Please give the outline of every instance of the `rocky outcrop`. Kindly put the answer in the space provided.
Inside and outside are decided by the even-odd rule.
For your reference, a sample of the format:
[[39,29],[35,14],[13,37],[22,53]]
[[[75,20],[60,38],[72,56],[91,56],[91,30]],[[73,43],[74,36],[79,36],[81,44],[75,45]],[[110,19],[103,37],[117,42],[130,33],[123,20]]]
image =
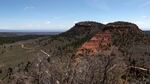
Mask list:
[[[125,68],[124,63],[120,57],[122,55],[118,54],[114,54],[116,55],[110,56],[99,55],[92,57],[94,56],[88,56],[88,55],[83,57],[79,57],[75,59],[74,63],[72,63],[72,69],[71,67],[72,71],[70,77],[69,84],[81,84],[79,83],[84,84],[123,84],[125,83],[120,83],[121,79],[121,77],[120,79],[122,73],[124,72]],[[115,53],[117,51],[116,49]]]
[[[117,48],[121,46],[117,46],[112,43],[114,42],[113,39],[118,35],[124,38],[118,38],[117,36],[117,39],[121,39],[123,41],[130,39],[127,37],[130,36],[134,37],[134,35],[136,36],[143,33],[141,31],[135,24],[124,22],[116,22],[114,23],[110,23],[106,25],[105,26],[102,31],[100,31],[93,36],[90,40],[86,42],[79,48],[77,50],[76,56],[73,63],[72,64],[72,75],[73,79],[71,80],[73,84],[83,83],[84,84],[125,84],[126,81],[121,78],[122,74],[123,73],[124,73],[127,68],[127,67],[123,59],[123,53]],[[85,26],[85,24],[81,24],[79,25]],[[116,41],[120,41],[120,42],[122,41],[118,40]],[[96,79],[99,78],[101,79]],[[72,80],[75,79],[77,80]],[[117,70],[117,74],[116,72]],[[99,73],[100,72],[102,73]]]
[[84,22],[79,22],[74,25],[71,29],[66,32],[65,32],[60,35],[66,35],[68,34],[72,36],[73,34],[73,36],[80,35],[88,34],[88,36],[93,35],[94,35],[99,32],[105,31],[114,32],[126,33],[129,34],[129,33],[132,34],[141,34],[142,32],[138,27],[136,24],[127,22],[119,21],[117,22],[109,23],[105,25],[101,23],[90,21],[82,21]]
[[81,49],[80,47],[77,51],[77,55],[85,54],[89,54],[94,55],[92,54],[97,53],[100,52],[98,53],[102,52],[101,53],[105,51],[110,50],[111,45],[112,47],[111,37],[111,33],[109,32],[100,32],[98,33],[94,36],[88,41],[84,43],[81,47]]
[[[100,31],[93,36],[90,40],[86,42],[78,49],[77,50],[77,54],[75,55],[81,55],[85,54],[83,55],[87,54],[94,55],[94,54],[99,52],[99,53],[103,54],[103,52],[110,50],[113,43],[112,40],[113,39],[117,36],[114,35],[119,34],[120,37],[124,37],[122,38],[116,38],[119,39],[128,39],[128,36],[133,36],[131,37],[137,36],[142,34],[142,32],[138,27],[138,26],[132,23],[126,22],[113,22],[115,23],[110,23],[104,26],[106,27],[102,28],[102,31]],[[92,24],[88,23],[84,23],[82,22],[75,25],[80,26],[90,26],[94,24],[90,23]]]
[[103,31],[116,32],[122,34],[141,34],[142,32],[138,27],[137,25],[132,23],[119,21],[118,22],[110,23],[107,24],[103,30]]
[[72,37],[76,36],[75,37],[79,36],[83,36],[90,37],[101,31],[102,31],[105,26],[106,25],[97,22],[87,21],[83,22],[79,22],[74,25],[71,29],[61,34],[62,35],[64,35],[70,37],[70,36]]

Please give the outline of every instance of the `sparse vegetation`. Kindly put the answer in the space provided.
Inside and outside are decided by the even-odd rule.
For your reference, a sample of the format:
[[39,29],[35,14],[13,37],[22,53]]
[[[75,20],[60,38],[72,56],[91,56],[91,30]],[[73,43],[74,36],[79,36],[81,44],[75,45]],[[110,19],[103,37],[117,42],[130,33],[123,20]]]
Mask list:
[[[80,24],[76,24],[72,29],[64,33],[58,35],[41,37],[42,38],[32,37],[17,37],[9,39],[5,39],[2,43],[10,43],[18,41],[22,41],[13,45],[9,44],[1,45],[0,50],[0,80],[4,81],[5,84],[21,84],[25,83],[34,84],[133,84],[131,83],[139,84],[137,83],[144,84],[149,84],[150,80],[149,68],[150,62],[150,53],[149,49],[150,45],[149,34],[143,35],[145,34],[136,34],[128,32],[116,31],[111,31],[112,36],[111,40],[113,44],[108,46],[113,48],[106,49],[105,51],[100,51],[96,54],[90,55],[87,48],[87,52],[78,56],[76,55],[77,49],[81,47],[84,43],[89,41],[96,33],[101,32],[105,32],[105,26],[96,22],[94,22],[90,25],[91,22],[81,22]],[[34,38],[38,38],[30,41],[25,41],[28,39],[32,39]],[[122,25],[123,29],[125,24],[121,23],[121,27]],[[108,53],[104,55],[102,52]],[[127,23],[131,25],[133,24]],[[120,26],[120,21],[119,24]]]
[[0,45],[13,43],[19,41],[27,40],[31,39],[35,39],[39,37],[44,37],[41,35],[42,36],[38,35],[40,36],[36,35],[38,36],[34,35],[27,35],[25,36],[21,36],[7,37],[0,37]]

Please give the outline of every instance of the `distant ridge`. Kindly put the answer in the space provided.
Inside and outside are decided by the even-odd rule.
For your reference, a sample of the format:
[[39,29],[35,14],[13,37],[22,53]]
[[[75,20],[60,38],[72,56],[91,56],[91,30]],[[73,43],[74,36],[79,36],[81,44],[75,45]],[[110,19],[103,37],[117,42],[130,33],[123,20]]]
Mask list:
[[38,31],[34,30],[36,31],[32,30],[33,31],[27,30],[0,30],[0,37],[9,37],[18,36],[31,35],[56,35],[61,33],[62,32],[48,31]]
[[17,30],[5,29],[0,29],[0,32],[64,32],[59,30],[58,31],[50,30]]

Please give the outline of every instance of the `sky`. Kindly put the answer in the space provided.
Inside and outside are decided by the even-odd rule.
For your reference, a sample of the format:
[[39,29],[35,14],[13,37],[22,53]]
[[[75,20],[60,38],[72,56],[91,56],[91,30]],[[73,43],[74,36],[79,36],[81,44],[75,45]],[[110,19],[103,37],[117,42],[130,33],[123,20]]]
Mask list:
[[150,30],[150,0],[0,0],[0,30],[4,29],[15,30],[28,30],[49,31],[65,31],[71,28],[76,22],[83,21],[95,21],[103,23],[107,23],[117,21],[125,21],[132,22],[136,24],[143,30]]

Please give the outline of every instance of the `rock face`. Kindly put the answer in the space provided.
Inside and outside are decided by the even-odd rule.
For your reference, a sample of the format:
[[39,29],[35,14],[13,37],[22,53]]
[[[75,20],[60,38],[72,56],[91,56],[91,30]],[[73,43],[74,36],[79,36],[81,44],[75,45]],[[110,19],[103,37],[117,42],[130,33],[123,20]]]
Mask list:
[[100,32],[98,33],[94,36],[87,42],[83,44],[81,48],[78,49],[77,54],[78,55],[87,53],[92,55],[94,53],[102,52],[107,50],[110,49],[111,45],[112,45],[111,38],[111,33],[109,32]]
[[[93,54],[100,52],[98,53],[102,53],[111,49],[111,46],[113,46],[112,39],[113,38],[112,35],[114,35],[116,33],[122,36],[126,36],[126,37],[130,35],[130,36],[132,35],[136,35],[134,36],[141,34],[142,34],[142,32],[138,27],[138,26],[132,23],[124,22],[113,22],[115,23],[110,23],[106,25],[105,26],[102,30],[103,31],[100,31],[95,35],[88,41],[83,44],[78,50],[77,48],[77,54],[75,55],[81,55],[86,54],[95,55]],[[75,24],[78,26],[91,26],[91,24],[79,23],[81,24]]]
[[75,24],[71,29],[64,33],[62,33],[62,35],[71,36],[78,36],[81,35],[79,36],[83,35],[88,36],[86,37],[92,36],[98,32],[102,31],[105,26],[106,25],[97,22],[87,21],[83,22],[80,22]]
[[[76,80],[72,80],[72,83],[75,84],[80,84],[78,83],[87,84],[126,84],[123,79],[122,81],[121,75],[122,76],[121,74],[125,72],[126,68],[127,68],[122,56],[123,54],[118,48],[118,46],[114,45],[112,40],[118,35],[122,37],[127,37],[126,40],[130,39],[128,37],[129,36],[135,37],[133,35],[138,36],[136,35],[142,34],[141,30],[134,24],[125,22],[116,22],[112,23],[106,24],[102,31],[100,31],[93,36],[90,40],[86,42],[79,48],[77,50],[76,56],[74,60],[76,60],[72,64],[73,78]],[[124,41],[124,39],[125,38],[119,38],[120,39]],[[82,24],[82,26],[86,26],[84,25]],[[102,74],[98,73],[101,72]],[[96,79],[99,78],[101,79]],[[118,39],[118,37],[116,38]]]
[[103,30],[104,31],[116,32],[120,33],[129,34],[141,34],[142,32],[138,27],[137,25],[132,23],[127,22],[123,22],[119,21],[118,22],[110,23],[107,24]]

